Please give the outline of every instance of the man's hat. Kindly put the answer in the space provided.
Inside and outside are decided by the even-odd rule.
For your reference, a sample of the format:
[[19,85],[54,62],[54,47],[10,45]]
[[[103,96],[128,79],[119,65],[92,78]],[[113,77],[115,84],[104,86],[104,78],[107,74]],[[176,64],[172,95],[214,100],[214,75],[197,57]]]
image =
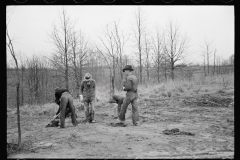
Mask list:
[[131,65],[126,65],[124,69],[123,70],[124,73],[126,69],[127,70],[133,71],[133,69]]
[[86,73],[84,77],[85,80],[90,80],[91,78],[92,77],[90,73]]
[[57,87],[55,88],[55,92],[56,92],[61,88]]

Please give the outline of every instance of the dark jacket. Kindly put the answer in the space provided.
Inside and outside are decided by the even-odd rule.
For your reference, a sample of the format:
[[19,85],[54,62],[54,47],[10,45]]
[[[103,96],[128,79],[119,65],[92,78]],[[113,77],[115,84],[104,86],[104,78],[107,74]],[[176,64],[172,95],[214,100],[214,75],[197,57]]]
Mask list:
[[60,104],[60,100],[62,93],[67,92],[71,93],[66,89],[58,89],[55,93],[55,104],[56,102],[59,106]]
[[125,87],[124,91],[129,91],[127,92],[131,91],[129,92],[133,91],[131,92],[137,92],[138,82],[138,80],[136,76],[131,74],[127,76],[123,83],[124,88]]
[[[55,103],[59,105],[60,105],[60,98],[61,98],[62,94],[62,93],[67,92],[71,93],[66,89],[58,89],[55,93]],[[70,110],[67,106],[66,109],[66,113],[65,117],[70,113],[72,112]],[[60,113],[60,106],[59,107],[59,108],[56,114],[56,115]]]
[[95,80],[91,79],[89,80],[83,80],[81,84],[80,91],[83,96],[83,99],[90,99],[95,98],[96,84]]

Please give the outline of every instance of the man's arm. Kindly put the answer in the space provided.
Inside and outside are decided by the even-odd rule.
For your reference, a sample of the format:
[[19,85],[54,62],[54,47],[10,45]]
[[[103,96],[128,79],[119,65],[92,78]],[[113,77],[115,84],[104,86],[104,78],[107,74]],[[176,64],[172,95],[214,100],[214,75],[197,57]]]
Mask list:
[[129,91],[133,89],[133,86],[131,76],[130,78],[129,76],[124,84],[124,91]]
[[58,98],[58,93],[56,91],[55,96],[55,103],[59,105],[60,105],[59,96]]
[[95,91],[96,89],[96,83],[94,79],[93,81],[93,87]]
[[83,93],[84,85],[83,84],[83,80],[80,87],[80,95],[84,94]]

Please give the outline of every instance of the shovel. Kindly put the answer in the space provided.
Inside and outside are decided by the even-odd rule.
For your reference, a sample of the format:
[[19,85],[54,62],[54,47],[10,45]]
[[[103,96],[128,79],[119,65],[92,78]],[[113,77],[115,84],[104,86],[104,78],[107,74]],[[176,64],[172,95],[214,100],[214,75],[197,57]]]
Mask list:
[[56,115],[55,115],[46,126],[46,127],[50,126],[53,121],[60,115],[60,113]]

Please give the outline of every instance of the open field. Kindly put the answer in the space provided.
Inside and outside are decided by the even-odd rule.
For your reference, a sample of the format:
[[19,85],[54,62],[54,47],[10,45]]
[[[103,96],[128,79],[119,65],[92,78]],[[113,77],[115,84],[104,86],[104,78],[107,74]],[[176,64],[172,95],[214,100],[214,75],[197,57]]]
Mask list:
[[[99,100],[96,106],[96,119],[97,123],[91,124],[87,124],[79,123],[77,127],[73,127],[69,118],[66,121],[66,129],[60,129],[53,127],[45,128],[45,126],[50,120],[58,108],[56,104],[47,104],[40,106],[32,106],[26,105],[21,108],[22,150],[13,152],[7,158],[234,158],[234,84],[233,75],[223,75],[211,77],[196,77],[191,81],[171,81],[164,84],[139,86],[139,96],[140,126],[132,126],[131,119],[131,106],[128,107],[126,119],[127,127],[112,127],[108,124],[116,121],[113,116],[113,109],[115,104],[107,104],[108,96],[103,87],[98,87],[98,96]],[[17,122],[15,110],[9,108],[7,115],[7,139],[8,143],[17,143]],[[77,112],[79,122],[84,119],[84,113],[78,101],[75,99],[74,103],[78,109]],[[179,134],[171,129],[178,129],[188,134]],[[170,130],[169,134],[164,134],[166,130]],[[124,95],[123,91],[116,94]],[[9,153],[14,150],[9,149]]]

